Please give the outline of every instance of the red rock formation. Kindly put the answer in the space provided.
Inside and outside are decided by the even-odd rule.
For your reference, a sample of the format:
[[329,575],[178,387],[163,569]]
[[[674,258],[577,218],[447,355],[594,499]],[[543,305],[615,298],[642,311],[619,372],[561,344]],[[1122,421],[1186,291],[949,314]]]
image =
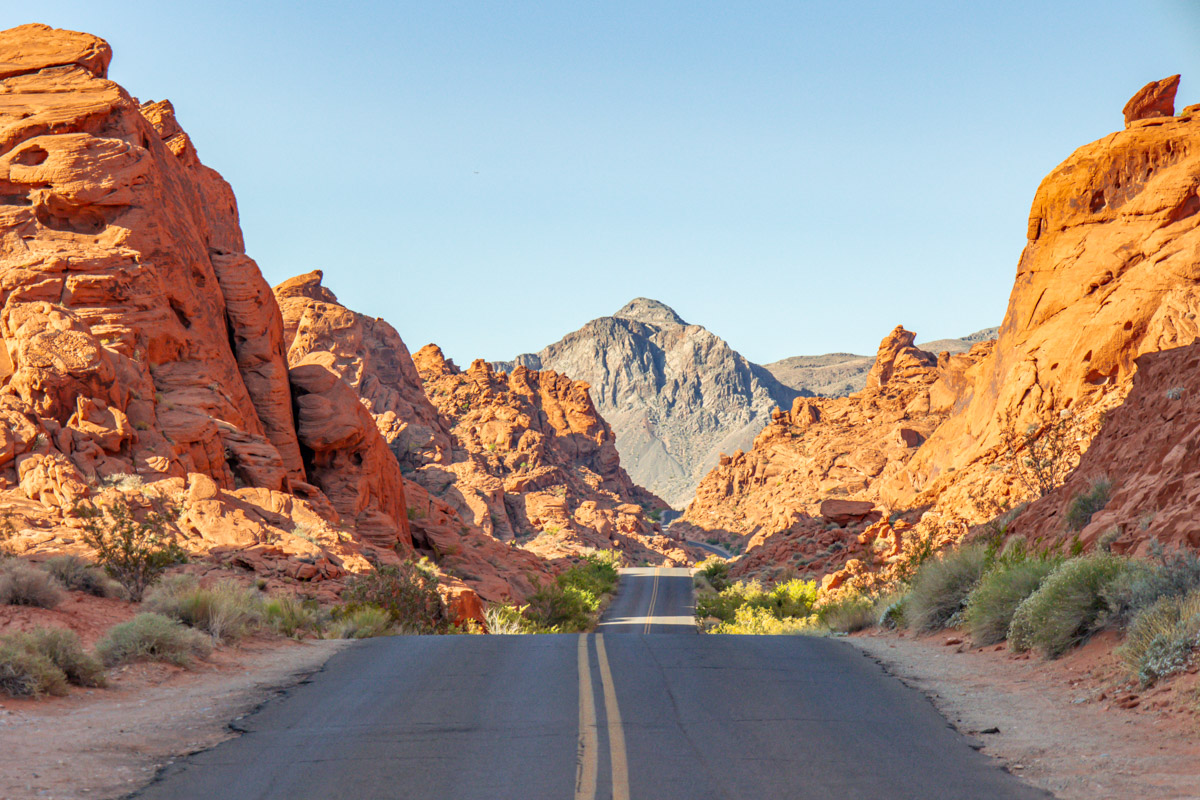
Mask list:
[[798,398],[789,412],[776,412],[770,425],[757,438],[752,451],[722,458],[720,464],[703,480],[679,527],[691,538],[737,542],[756,548],[776,534],[787,532],[817,542],[821,551],[849,534],[826,534],[829,525],[861,525],[879,518],[882,509],[892,506],[890,485],[903,482],[908,463],[919,446],[950,415],[954,384],[991,351],[991,342],[978,344],[968,353],[940,359],[913,346],[914,334],[899,326],[882,341],[865,389],[844,399]]
[[1161,80],[1150,82],[1135,94],[1127,103],[1123,110],[1126,128],[1131,127],[1132,123],[1139,120],[1160,117],[1174,117],[1174,102],[1181,75],[1177,74]]

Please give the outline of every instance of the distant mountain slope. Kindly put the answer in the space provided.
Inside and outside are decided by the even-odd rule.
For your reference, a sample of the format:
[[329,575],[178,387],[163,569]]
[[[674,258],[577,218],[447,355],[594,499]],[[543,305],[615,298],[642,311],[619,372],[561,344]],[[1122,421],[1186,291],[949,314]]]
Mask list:
[[632,478],[679,508],[689,501],[700,478],[716,464],[719,454],[749,448],[754,438],[770,420],[772,408],[789,408],[795,397],[810,394],[781,384],[768,370],[744,358],[719,337],[699,325],[689,325],[664,303],[639,297],[609,317],[598,318],[536,354],[523,354],[511,362],[498,362],[492,366],[507,372],[519,364],[531,369],[550,369],[590,384],[593,404],[613,429],[622,463]]
[[[844,353],[832,353],[818,356],[795,356],[764,365],[780,383],[800,392],[825,397],[842,397],[861,390],[865,385],[868,373],[876,357]],[[917,344],[918,348],[935,354],[945,351],[955,354],[968,351],[975,343],[996,338],[999,329],[993,326],[958,339],[943,339]]]

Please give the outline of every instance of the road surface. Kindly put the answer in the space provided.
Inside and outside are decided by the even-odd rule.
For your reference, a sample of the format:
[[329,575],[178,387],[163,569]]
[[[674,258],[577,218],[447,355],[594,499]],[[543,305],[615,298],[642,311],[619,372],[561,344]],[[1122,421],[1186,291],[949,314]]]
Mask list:
[[718,556],[727,560],[732,559],[733,555],[725,549],[719,546],[693,540],[684,540],[686,545],[695,547]]
[[690,621],[692,598],[687,570],[641,569],[624,573],[620,591],[595,635],[395,637],[368,640],[335,656],[313,679],[239,723],[244,735],[173,764],[137,798],[218,798],[500,800],[689,800],[814,798],[900,800],[1047,798],[999,769],[952,730],[925,698],[884,674],[876,664],[842,641],[816,638],[697,635]]

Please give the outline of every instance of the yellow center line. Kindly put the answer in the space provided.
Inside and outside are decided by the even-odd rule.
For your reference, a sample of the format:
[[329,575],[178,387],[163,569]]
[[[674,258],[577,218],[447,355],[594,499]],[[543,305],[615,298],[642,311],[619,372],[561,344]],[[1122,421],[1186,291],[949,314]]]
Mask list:
[[652,590],[643,633],[648,634],[650,633],[659,583],[659,569],[655,567]]
[[579,635],[578,650],[579,694],[580,700],[579,735],[575,800],[595,800],[597,788],[598,752],[597,725],[590,667],[588,656],[587,634]]
[[607,721],[610,757],[612,772],[612,800],[629,800],[629,781],[626,750],[619,709],[617,702],[613,681],[606,654],[603,635],[596,634],[596,642]]

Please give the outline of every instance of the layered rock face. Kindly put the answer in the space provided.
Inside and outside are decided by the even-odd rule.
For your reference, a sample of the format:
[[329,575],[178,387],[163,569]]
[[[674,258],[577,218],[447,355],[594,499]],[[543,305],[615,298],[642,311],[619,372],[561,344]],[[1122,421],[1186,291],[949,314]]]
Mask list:
[[449,464],[430,464],[414,473],[414,479],[450,500],[462,513],[492,535],[549,558],[596,549],[619,549],[631,562],[686,564],[689,558],[679,543],[661,535],[660,526],[649,517],[669,508],[660,498],[634,484],[621,465],[612,431],[593,405],[588,385],[549,370],[531,370],[519,365],[510,373],[498,372],[480,359],[461,372],[435,345],[426,346],[414,356],[427,393],[449,426],[456,447]]
[[519,356],[512,364],[497,364],[507,371],[515,364],[535,370],[549,369],[589,384],[597,411],[609,422],[616,434],[616,446],[631,477],[678,508],[689,501],[699,480],[715,464],[720,453],[748,447],[776,408],[788,408],[798,393],[776,381],[765,369],[748,361],[704,327],[686,324],[673,310],[656,301],[638,297],[611,317],[599,318],[538,353]]
[[[860,526],[878,519],[891,502],[881,488],[905,470],[914,453],[950,414],[955,396],[954,385],[990,352],[992,342],[980,343],[967,353],[939,358],[915,346],[913,333],[898,326],[883,340],[863,390],[846,398],[797,398],[789,412],[776,412],[770,425],[757,437],[751,450],[723,457],[718,467],[705,477],[678,527],[691,538],[740,542],[754,549],[774,535],[786,533],[810,541],[818,550],[833,546],[845,533],[826,533],[833,526]],[[815,555],[800,547],[802,559]]]
[[[1079,149],[1042,181],[1032,205],[1027,238],[1006,315],[994,347],[973,350],[973,364],[951,358],[928,387],[931,430],[926,441],[911,436],[917,451],[898,469],[885,468],[847,496],[876,501],[916,525],[883,519],[832,538],[829,547],[839,551],[816,571],[845,566],[826,580],[832,586],[847,580],[865,585],[898,557],[904,537],[921,537],[940,545],[958,540],[1000,511],[1036,497],[1017,475],[1028,454],[1021,439],[1029,434],[1042,441],[1059,429],[1063,463],[1079,465],[1066,484],[1033,504],[1007,530],[1047,541],[1068,541],[1074,536],[1063,520],[1072,499],[1103,473],[1115,484],[1111,501],[1080,534],[1084,544],[1094,544],[1103,532],[1123,551],[1143,551],[1150,536],[1195,545],[1187,521],[1196,491],[1190,454],[1194,423],[1187,410],[1200,304],[1200,212],[1200,105],[1173,116],[1175,77],[1146,86],[1125,108],[1127,128]],[[708,478],[687,521],[706,527],[720,525],[752,506],[764,478],[800,463],[791,451],[837,449],[838,431],[812,431],[791,448],[780,446],[782,429],[773,425],[737,470],[724,467]],[[791,531],[779,537],[761,537],[740,568],[751,572],[795,562],[798,550],[812,539]],[[870,449],[861,444],[843,448],[847,461]],[[762,531],[782,526],[784,515],[762,522]],[[816,485],[826,498],[837,487]]]
[[[817,356],[796,356],[763,365],[781,383],[801,393],[822,397],[843,397],[863,389],[866,384],[867,376],[875,362],[874,357],[843,353],[831,353]],[[957,354],[970,350],[975,344],[995,339],[999,328],[987,328],[957,339],[943,339],[917,344],[918,348],[933,353]]]
[[[244,249],[233,192],[217,173],[202,165],[168,102],[140,103],[105,77],[112,50],[91,35],[29,25],[0,33],[0,476],[0,509],[17,551],[71,548],[80,523],[69,513],[76,504],[124,499],[137,510],[165,502],[179,508],[177,529],[188,550],[280,580],[332,580],[411,553],[415,545],[440,557],[492,599],[524,597],[547,571],[539,559],[494,542],[493,560],[512,562],[503,569],[462,558],[464,529],[451,508],[404,480],[394,449],[432,460],[449,457],[450,442],[396,333],[379,321],[339,332],[349,313],[337,306],[326,319],[297,317],[287,329],[275,296]],[[471,591],[449,576],[445,586],[461,607],[472,606]]]

